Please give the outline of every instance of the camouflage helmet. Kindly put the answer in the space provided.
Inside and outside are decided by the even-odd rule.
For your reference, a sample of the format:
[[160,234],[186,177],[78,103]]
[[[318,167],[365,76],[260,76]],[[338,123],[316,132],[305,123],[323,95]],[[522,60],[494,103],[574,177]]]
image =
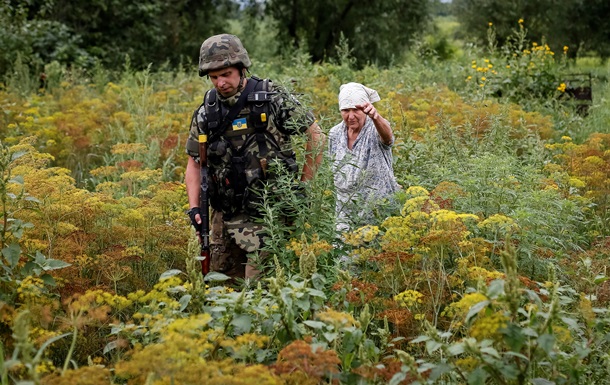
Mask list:
[[237,36],[226,34],[221,34],[210,37],[204,41],[200,49],[199,68],[199,76],[206,76],[210,71],[242,64],[246,69],[252,65],[247,51]]

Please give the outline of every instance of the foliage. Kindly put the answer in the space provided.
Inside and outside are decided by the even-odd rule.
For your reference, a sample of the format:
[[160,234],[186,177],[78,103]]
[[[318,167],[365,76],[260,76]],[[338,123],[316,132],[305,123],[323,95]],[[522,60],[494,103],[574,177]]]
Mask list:
[[61,64],[92,69],[97,60],[109,69],[121,69],[127,56],[134,68],[143,69],[153,63],[156,69],[168,63],[173,66],[196,61],[199,46],[205,37],[222,31],[224,27],[223,18],[235,18],[238,7],[234,1],[213,0],[194,2],[187,0],[169,3],[153,0],[142,2],[127,2],[107,0],[93,1],[17,1],[4,1],[0,6],[0,21],[9,28],[0,32],[1,55],[0,60],[0,75],[4,75],[13,67],[14,59],[18,54],[22,56],[22,61],[40,74],[46,64],[57,61]]
[[[607,383],[606,375],[609,356],[603,352],[608,349],[607,331],[608,317],[606,309],[598,309],[598,316],[591,319],[591,303],[588,298],[580,296],[569,287],[561,286],[552,279],[543,285],[524,286],[517,276],[514,256],[508,251],[502,256],[507,278],[494,280],[477,292],[478,297],[462,308],[466,311],[457,313],[451,326],[444,330],[439,330],[428,323],[424,334],[412,340],[412,344],[425,344],[422,357],[416,358],[404,351],[397,352],[404,365],[402,371],[394,376],[390,383],[398,383],[410,373],[418,379],[420,383],[437,383],[441,381],[452,383],[482,384],[488,381],[500,384],[547,383],[572,383],[585,380],[597,383]],[[458,305],[476,293],[470,293],[454,304]]]
[[555,55],[543,38],[542,43],[528,42],[528,31],[525,27],[523,19],[518,19],[518,27],[511,35],[507,36],[500,52],[497,52],[496,27],[490,22],[488,29],[488,42],[490,58],[473,60],[471,66],[472,70],[467,79],[474,89],[479,86],[485,95],[493,95],[505,97],[512,101],[522,101],[529,99],[547,100],[552,97],[560,95],[566,92],[566,84],[564,79],[567,60],[566,56],[569,50],[569,46],[563,46],[562,58],[556,59]]
[[[0,382],[45,384],[196,383],[338,384],[465,383],[607,383],[610,285],[607,275],[609,238],[607,223],[608,98],[596,98],[587,117],[555,106],[555,83],[515,82],[511,99],[491,97],[498,90],[464,81],[489,59],[501,80],[512,79],[509,71],[500,72],[502,60],[514,60],[521,75],[555,74],[562,65],[543,49],[510,57],[471,49],[465,58],[445,63],[422,55],[387,70],[370,64],[357,70],[348,42],[342,42],[337,62],[313,65],[304,51],[288,59],[272,58],[256,62],[256,74],[290,86],[305,108],[313,108],[324,130],[340,121],[336,97],[340,84],[357,80],[377,90],[383,99],[375,106],[394,126],[395,173],[404,190],[396,196],[400,209],[380,209],[374,221],[349,233],[336,234],[334,223],[334,192],[329,164],[325,160],[313,181],[298,184],[286,174],[261,194],[268,234],[262,279],[228,285],[221,274],[200,275],[197,241],[185,215],[184,147],[188,123],[204,92],[196,73],[139,71],[127,66],[113,79],[101,66],[93,76],[55,64],[47,66],[47,89],[31,93],[11,85],[0,91],[2,138],[2,296],[0,304]],[[303,138],[294,138],[299,162],[305,158]],[[49,260],[64,268],[44,270]],[[11,84],[17,85],[24,75],[15,74]],[[45,273],[58,284],[45,285]],[[608,93],[607,85],[600,84],[600,96]],[[538,67],[527,72],[530,58]]]
[[313,62],[325,61],[338,58],[337,47],[342,39],[346,39],[353,50],[354,57],[360,66],[370,63],[385,66],[400,58],[403,51],[411,40],[426,23],[428,18],[428,1],[410,0],[375,1],[365,7],[355,1],[272,1],[266,2],[265,12],[271,15],[278,26],[278,34],[282,42],[281,47],[301,47],[308,52]]
[[30,210],[38,200],[29,194],[24,187],[24,178],[19,172],[20,163],[29,154],[14,147],[10,148],[0,141],[0,219],[2,226],[0,230],[0,244],[2,275],[0,279],[0,286],[2,290],[0,301],[8,307],[13,307],[17,303],[23,301],[29,286],[35,293],[42,294],[46,293],[48,286],[55,286],[55,280],[48,272],[68,266],[69,264],[59,259],[48,258],[38,250],[24,253],[24,232],[33,227],[32,223],[25,221],[19,217],[19,212]]
[[466,36],[477,37],[481,44],[486,40],[485,26],[491,23],[496,27],[496,31],[500,45],[504,44],[512,33],[512,27],[520,18],[527,22],[531,37],[535,41],[547,41],[553,51],[559,52],[562,46],[567,45],[573,48],[569,57],[574,57],[586,50],[590,50],[604,57],[608,57],[607,18],[609,7],[608,3],[602,0],[597,0],[584,2],[576,0],[565,0],[558,2],[552,0],[508,2],[497,0],[456,0],[452,2],[454,11],[464,28]]

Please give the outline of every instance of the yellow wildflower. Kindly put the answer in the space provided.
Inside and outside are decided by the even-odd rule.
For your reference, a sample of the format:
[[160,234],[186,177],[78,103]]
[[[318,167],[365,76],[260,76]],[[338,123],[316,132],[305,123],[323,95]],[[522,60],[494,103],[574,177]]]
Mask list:
[[402,307],[410,308],[418,304],[423,303],[423,294],[415,290],[406,290],[394,296],[394,300]]
[[508,318],[501,312],[493,312],[477,319],[471,327],[470,330],[470,335],[478,340],[489,339],[498,339],[502,336],[499,333],[500,329],[505,328],[507,325]]

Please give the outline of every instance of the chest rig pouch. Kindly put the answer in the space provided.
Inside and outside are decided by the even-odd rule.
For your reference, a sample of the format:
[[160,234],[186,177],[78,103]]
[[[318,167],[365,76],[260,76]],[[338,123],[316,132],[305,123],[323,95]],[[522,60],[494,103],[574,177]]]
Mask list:
[[[261,200],[260,191],[265,187],[265,182],[273,178],[283,169],[298,175],[295,153],[288,147],[283,150],[277,139],[269,129],[269,121],[272,117],[271,104],[274,93],[270,89],[269,81],[251,77],[248,81],[240,101],[227,112],[227,107],[218,101],[216,90],[212,89],[207,92],[204,101],[208,135],[208,162],[211,178],[210,191],[210,203],[215,210],[223,212],[225,219],[239,213],[245,213],[253,217],[258,217]],[[285,135],[278,126],[278,132]]]

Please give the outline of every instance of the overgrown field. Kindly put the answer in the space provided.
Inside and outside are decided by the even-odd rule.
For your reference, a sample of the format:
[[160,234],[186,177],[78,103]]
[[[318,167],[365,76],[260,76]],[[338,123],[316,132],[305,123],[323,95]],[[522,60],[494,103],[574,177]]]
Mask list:
[[[469,50],[460,61],[440,62],[422,55],[388,69],[353,69],[348,57],[336,64],[313,65],[297,55],[289,62],[255,62],[252,72],[290,87],[316,114],[325,131],[340,121],[336,98],[340,84],[354,80],[376,89],[382,98],[377,107],[392,123],[396,137],[394,151],[396,176],[403,187],[399,208],[380,207],[375,222],[348,234],[335,234],[332,176],[326,161],[302,194],[295,194],[287,184],[284,202],[265,201],[266,222],[270,237],[266,248],[272,255],[264,279],[233,287],[222,285],[222,276],[212,273],[204,280],[199,270],[198,245],[185,214],[187,203],[183,181],[186,156],[184,149],[190,118],[210,84],[191,71],[160,72],[80,73],[49,64],[46,89],[35,90],[36,80],[24,72],[0,89],[0,171],[0,240],[2,274],[0,278],[0,384],[407,384],[542,384],[610,384],[610,283],[606,275],[610,250],[610,112],[608,68],[600,68],[593,80],[593,104],[580,114],[567,96],[565,74],[575,71],[560,54],[518,35],[507,50]],[[296,217],[291,227],[279,227],[275,218],[279,210],[291,209]]]

